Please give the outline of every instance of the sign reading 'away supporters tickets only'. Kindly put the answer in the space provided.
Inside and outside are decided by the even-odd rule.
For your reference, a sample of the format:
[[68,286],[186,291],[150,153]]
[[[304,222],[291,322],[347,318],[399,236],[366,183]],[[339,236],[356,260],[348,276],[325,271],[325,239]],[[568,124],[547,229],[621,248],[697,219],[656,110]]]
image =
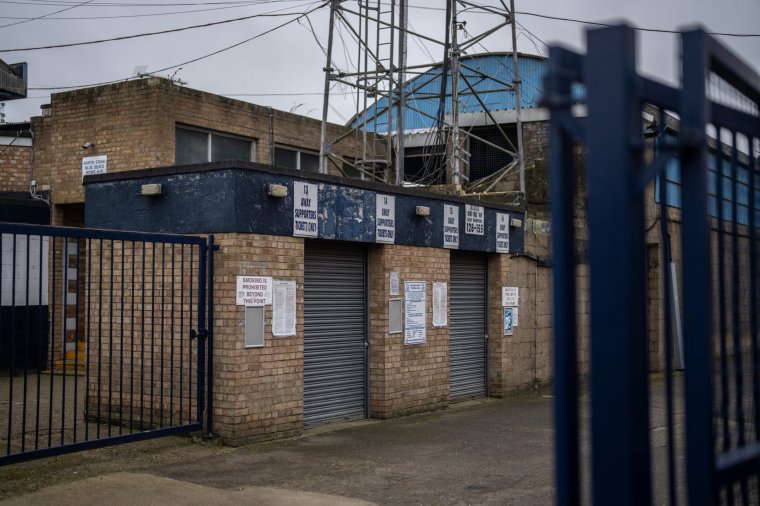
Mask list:
[[391,196],[378,194],[376,197],[376,242],[392,244],[395,242],[395,197]]
[[459,245],[459,206],[444,204],[443,239],[443,247],[446,248],[458,249]]
[[510,244],[509,239],[509,215],[505,213],[497,213],[496,236],[496,251],[500,253],[509,253]]
[[294,184],[294,198],[293,235],[301,237],[318,237],[318,185],[295,181]]

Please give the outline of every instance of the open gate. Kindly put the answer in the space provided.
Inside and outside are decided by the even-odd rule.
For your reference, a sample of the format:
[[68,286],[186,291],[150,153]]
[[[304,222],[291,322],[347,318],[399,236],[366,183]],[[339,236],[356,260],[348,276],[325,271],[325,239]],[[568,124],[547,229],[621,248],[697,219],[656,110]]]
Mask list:
[[185,432],[205,430],[212,433],[210,400],[212,347],[208,328],[212,328],[211,279],[213,268],[213,238],[24,225],[0,224],[0,264],[2,268],[0,327],[0,465],[79,450]]
[[[551,152],[550,156],[554,275],[557,502],[628,505],[657,504],[757,504],[760,500],[760,347],[758,341],[758,226],[760,222],[760,180],[757,161],[760,150],[760,76],[701,29],[681,33],[681,86],[672,87],[638,75],[635,66],[635,31],[627,26],[589,30],[587,55],[552,47],[543,103],[551,110]],[[576,229],[576,161],[585,151],[586,161],[580,179],[584,182],[588,232],[591,315],[590,350],[590,430],[590,453],[583,450],[578,379],[579,339],[575,302],[578,236]],[[650,409],[650,369],[664,372],[662,413]],[[683,314],[684,378],[674,373],[674,364],[680,363],[679,316]],[[585,94],[588,115],[584,122],[573,117],[570,108]],[[661,333],[662,352],[659,363],[653,360],[649,333]],[[662,415],[664,435],[650,431],[650,423]],[[656,310],[657,321],[648,324]]]

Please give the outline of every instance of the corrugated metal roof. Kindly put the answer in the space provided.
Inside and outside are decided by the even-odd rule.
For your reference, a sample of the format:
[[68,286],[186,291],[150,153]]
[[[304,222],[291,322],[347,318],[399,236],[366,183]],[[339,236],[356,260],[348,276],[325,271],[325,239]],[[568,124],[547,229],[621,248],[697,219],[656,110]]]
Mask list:
[[[516,105],[514,90],[511,85],[513,78],[513,61],[511,53],[490,53],[464,57],[461,61],[461,70],[459,82],[459,113],[471,113],[514,109]],[[410,80],[405,85],[407,100],[407,109],[404,115],[404,130],[427,129],[434,125],[440,102],[441,74],[441,64],[438,64],[425,73]],[[520,79],[522,83],[521,92],[521,107],[526,108],[537,108],[542,94],[543,79],[547,66],[547,60],[542,57],[518,54]],[[367,131],[387,132],[387,98],[382,98],[366,109],[367,123]],[[444,114],[451,114],[451,77],[449,68]],[[349,122],[350,126],[363,125],[365,112],[361,112],[356,118]],[[396,113],[395,108],[392,113],[394,123]]]

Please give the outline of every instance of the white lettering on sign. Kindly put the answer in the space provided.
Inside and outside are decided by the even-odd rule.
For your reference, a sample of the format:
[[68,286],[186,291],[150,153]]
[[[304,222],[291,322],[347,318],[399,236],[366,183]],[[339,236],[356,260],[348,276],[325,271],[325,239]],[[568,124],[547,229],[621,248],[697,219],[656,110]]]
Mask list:
[[443,229],[443,248],[449,248],[458,249],[459,245],[459,206],[444,204]]
[[473,235],[484,235],[484,208],[481,206],[477,206],[466,204],[465,209],[465,233]]
[[82,177],[92,175],[107,173],[107,155],[100,155],[96,156],[82,157]]
[[509,214],[503,213],[497,213],[496,234],[496,251],[500,253],[508,253],[510,248],[509,233]]
[[391,196],[378,194],[376,197],[376,242],[392,244],[395,242],[395,197]]
[[260,276],[237,276],[236,291],[236,305],[249,306],[260,306],[267,305],[272,303],[272,278]]
[[502,287],[502,307],[519,307],[519,287]]
[[296,181],[294,184],[294,198],[293,235],[303,237],[318,237],[318,188],[316,184],[312,184]]

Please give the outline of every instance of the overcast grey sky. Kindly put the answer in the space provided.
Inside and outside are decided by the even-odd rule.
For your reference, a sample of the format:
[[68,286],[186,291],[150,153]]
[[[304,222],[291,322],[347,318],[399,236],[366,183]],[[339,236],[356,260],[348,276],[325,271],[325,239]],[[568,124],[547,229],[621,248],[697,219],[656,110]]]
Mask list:
[[[220,54],[157,73],[165,77],[175,74],[190,87],[321,118],[324,57],[319,45],[327,45],[328,12],[323,3],[306,0],[251,0],[247,1],[195,0],[91,0],[87,2],[72,0],[0,0],[0,49],[24,48],[87,41],[177,28],[258,14],[302,13],[317,8],[312,14]],[[23,121],[39,113],[40,104],[48,103],[51,91],[38,88],[82,85],[129,78],[139,66],[147,66],[147,72],[155,72],[236,44],[294,19],[296,14],[278,17],[259,17],[215,26],[127,40],[66,48],[0,53],[0,58],[9,63],[28,61],[30,90],[28,99],[6,102],[6,121]],[[624,20],[634,26],[670,30],[699,23],[712,31],[745,34],[760,34],[760,0],[640,0],[636,1],[602,0],[516,0],[519,28],[518,51],[546,54],[546,43],[559,42],[583,50],[586,26],[575,22],[544,19],[527,13],[603,22]],[[677,80],[677,37],[671,34],[639,32],[639,67],[642,72],[672,83]],[[409,0],[410,29],[443,41],[445,1],[441,0]],[[356,112],[355,98],[345,86],[333,86],[329,119],[342,124]],[[429,63],[443,59],[443,46],[409,37],[409,64]],[[760,70],[760,37],[721,37],[723,41],[756,68]],[[346,26],[336,32],[336,60],[343,69],[350,69],[356,59],[356,47]],[[473,36],[501,21],[499,16],[471,11],[463,15],[468,33]],[[507,51],[511,49],[510,32],[505,28],[490,36],[477,51]],[[501,0],[472,0],[476,3],[500,8]],[[356,0],[344,0],[347,9],[356,10]]]

